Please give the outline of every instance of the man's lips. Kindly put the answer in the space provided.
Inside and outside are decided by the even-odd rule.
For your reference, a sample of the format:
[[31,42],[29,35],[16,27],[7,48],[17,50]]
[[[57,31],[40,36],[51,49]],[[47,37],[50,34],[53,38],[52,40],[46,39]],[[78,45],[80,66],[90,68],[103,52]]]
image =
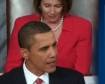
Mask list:
[[56,61],[51,61],[53,62],[47,62],[46,64],[50,65],[51,66],[55,66],[56,65]]

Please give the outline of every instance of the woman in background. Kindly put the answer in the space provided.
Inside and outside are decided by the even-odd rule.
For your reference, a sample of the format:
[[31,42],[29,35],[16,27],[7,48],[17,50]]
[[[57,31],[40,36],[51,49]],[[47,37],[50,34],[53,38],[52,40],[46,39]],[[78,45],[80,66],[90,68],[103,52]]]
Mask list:
[[29,15],[17,18],[15,22],[15,23],[11,37],[9,47],[8,56],[6,62],[5,68],[5,72],[7,72],[16,67],[20,67],[23,61],[23,60],[19,52],[19,48],[17,36],[18,36],[18,32],[22,26],[26,23],[30,21],[40,21],[45,23],[49,26],[51,27],[52,31],[53,31],[55,36],[58,43],[57,45],[58,55],[57,66],[68,68],[70,68],[78,71],[85,75],[85,74],[89,74],[90,67],[92,54],[92,28],[91,24],[88,20],[69,14],[70,8],[71,10],[72,0],[34,0],[34,3],[36,14]]

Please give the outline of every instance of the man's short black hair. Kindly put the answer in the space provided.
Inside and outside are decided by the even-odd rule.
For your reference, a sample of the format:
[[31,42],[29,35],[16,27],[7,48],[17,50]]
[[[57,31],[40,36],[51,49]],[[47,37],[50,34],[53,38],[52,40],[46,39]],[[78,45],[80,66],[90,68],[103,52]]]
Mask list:
[[29,50],[30,50],[31,47],[35,42],[34,36],[37,34],[45,33],[51,31],[51,29],[47,24],[37,21],[31,21],[27,23],[23,26],[22,27],[19,31],[18,34],[18,39],[19,45],[21,48],[25,48]]

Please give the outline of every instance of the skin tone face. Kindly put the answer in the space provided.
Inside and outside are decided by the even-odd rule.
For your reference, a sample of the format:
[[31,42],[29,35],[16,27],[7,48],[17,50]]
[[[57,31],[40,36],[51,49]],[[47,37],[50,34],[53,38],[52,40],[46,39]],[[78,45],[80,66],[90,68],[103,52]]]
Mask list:
[[63,6],[62,8],[62,2],[61,4],[60,0],[42,0],[41,2],[41,6],[42,14],[44,18],[44,22],[49,23],[56,23],[60,21],[61,19],[62,10]]
[[38,34],[34,36],[35,40],[35,44],[33,44],[30,50],[29,50],[22,48],[21,49],[21,53],[24,59],[26,59],[26,65],[27,69],[33,73],[34,74],[38,76],[39,76],[46,72],[50,73],[55,71],[56,69],[56,59],[57,55],[56,42],[54,35],[52,32],[52,31],[49,32],[41,34]]

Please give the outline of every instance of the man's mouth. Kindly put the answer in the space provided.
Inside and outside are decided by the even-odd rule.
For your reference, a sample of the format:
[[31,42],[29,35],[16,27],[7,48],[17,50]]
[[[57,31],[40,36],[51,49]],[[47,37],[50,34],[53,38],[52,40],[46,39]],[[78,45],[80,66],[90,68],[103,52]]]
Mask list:
[[53,62],[47,62],[46,64],[50,65],[51,66],[55,66],[56,65],[56,61],[51,61]]

